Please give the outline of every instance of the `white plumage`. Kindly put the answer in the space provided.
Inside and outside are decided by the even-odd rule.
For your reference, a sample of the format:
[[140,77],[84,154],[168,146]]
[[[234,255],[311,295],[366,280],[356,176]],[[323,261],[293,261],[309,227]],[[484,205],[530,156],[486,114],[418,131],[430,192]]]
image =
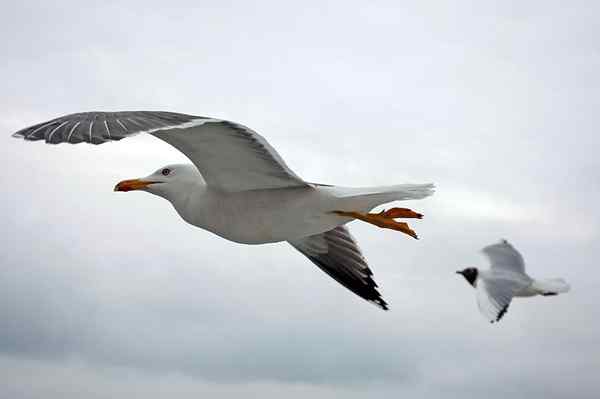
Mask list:
[[399,217],[419,218],[423,216],[406,208],[394,208],[385,213],[375,214],[365,213],[378,205],[397,200],[421,199],[433,194],[433,184],[406,184],[380,187],[348,188],[308,183],[295,174],[264,138],[245,126],[224,120],[166,112],[91,112],[68,115],[21,130],[13,135],[28,140],[44,140],[50,144],[86,142],[96,144],[112,141],[143,132],[151,134],[177,148],[192,161],[194,165],[172,165],[164,167],[144,178],[123,181],[116,186],[115,191],[143,190],[167,199],[185,221],[229,240],[247,244],[259,244],[282,241],[287,241],[340,283],[363,298],[387,310],[387,305],[377,290],[371,272],[354,239],[343,225],[357,218],[379,226],[402,231],[416,238],[416,234],[405,224],[392,220]]
[[552,296],[569,291],[570,287],[563,279],[534,280],[525,271],[525,266],[523,258],[519,252],[506,240],[501,240],[500,242],[483,248],[482,252],[488,257],[490,264],[490,270],[482,270],[475,268],[467,268],[456,273],[462,274],[465,278],[476,290],[477,301],[480,312],[491,322],[499,321],[507,311],[513,297],[527,297],[539,295]]

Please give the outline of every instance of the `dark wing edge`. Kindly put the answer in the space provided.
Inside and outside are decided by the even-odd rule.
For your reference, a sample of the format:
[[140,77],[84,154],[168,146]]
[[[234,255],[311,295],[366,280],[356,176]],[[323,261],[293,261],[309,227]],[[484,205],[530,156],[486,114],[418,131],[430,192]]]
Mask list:
[[515,282],[510,282],[509,280],[495,281],[486,281],[479,280],[476,288],[477,290],[477,300],[478,306],[482,314],[487,318],[490,323],[499,322],[507,312],[510,305],[515,294],[522,286]]
[[372,278],[373,274],[353,237],[345,226],[339,226],[334,229],[324,233],[303,238],[304,239],[288,242],[322,270],[353,293],[384,310],[389,310],[388,305],[377,289],[377,285]]
[[[499,311],[495,321],[497,322],[501,320],[502,318],[506,313],[510,305],[510,303],[508,303]],[[492,322],[493,324],[493,321]]]
[[187,123],[202,120],[210,120],[210,118],[170,112],[154,111],[125,111],[123,112],[87,112],[71,114],[57,118],[25,128],[16,132],[11,136],[31,141],[43,140],[48,144],[69,143],[74,144],[84,142],[95,144],[100,144],[110,141],[115,141],[144,132],[150,132],[158,130],[179,127]]
[[[203,175],[207,182],[227,190],[249,189],[262,188],[299,187],[312,187],[292,171],[277,152],[262,136],[245,126],[225,120],[161,111],[126,111],[122,112],[88,112],[72,114],[53,119],[18,131],[11,136],[31,141],[43,140],[50,144],[66,143],[75,144],[84,142],[96,145],[143,133],[148,133],[175,147],[190,159]],[[226,158],[215,161],[211,146],[225,147],[238,151],[241,160],[249,162],[245,177],[236,177],[240,172],[239,168],[232,169]],[[258,182],[249,178],[259,176]]]

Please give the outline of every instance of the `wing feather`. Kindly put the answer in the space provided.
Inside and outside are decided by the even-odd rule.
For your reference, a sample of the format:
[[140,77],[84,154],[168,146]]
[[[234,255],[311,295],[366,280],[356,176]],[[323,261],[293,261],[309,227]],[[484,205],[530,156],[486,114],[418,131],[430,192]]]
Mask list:
[[507,240],[501,240],[500,242],[483,248],[482,251],[489,259],[492,269],[510,271],[516,272],[524,274],[525,272],[525,264],[522,256]]
[[326,273],[355,294],[385,310],[389,308],[377,289],[377,285],[372,278],[373,274],[361,252],[358,245],[345,226],[339,226],[334,229],[324,233],[307,237],[296,241],[290,241],[290,244]]
[[492,279],[478,279],[476,289],[477,301],[480,312],[492,323],[497,322],[502,318],[507,311],[512,299],[517,292],[525,287],[528,284],[509,278],[496,277]]
[[12,135],[30,141],[44,140],[48,143],[55,144],[65,142],[73,144],[83,142],[98,144],[117,140],[140,133],[148,133],[170,144],[186,155],[197,167],[208,184],[224,191],[240,191],[258,189],[293,187],[310,187],[286,165],[281,157],[262,136],[245,126],[229,121],[169,112],[134,111],[132,112],[90,112],[67,115],[20,130]]

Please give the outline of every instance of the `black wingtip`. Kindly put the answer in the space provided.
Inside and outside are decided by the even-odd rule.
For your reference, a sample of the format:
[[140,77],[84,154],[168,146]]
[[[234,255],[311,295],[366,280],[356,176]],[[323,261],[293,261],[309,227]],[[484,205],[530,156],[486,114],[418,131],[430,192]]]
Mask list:
[[389,307],[387,303],[383,298],[379,297],[379,298],[372,300],[369,301],[381,309],[385,311],[389,311]]
[[508,309],[509,305],[507,305],[503,307],[498,314],[498,315],[495,321],[498,322],[506,313]]

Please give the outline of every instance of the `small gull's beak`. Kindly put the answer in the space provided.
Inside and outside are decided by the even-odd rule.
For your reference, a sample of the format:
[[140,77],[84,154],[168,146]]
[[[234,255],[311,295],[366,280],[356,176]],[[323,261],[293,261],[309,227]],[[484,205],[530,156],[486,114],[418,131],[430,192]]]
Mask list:
[[143,189],[156,182],[151,181],[147,181],[140,179],[132,179],[130,180],[125,180],[120,182],[114,187],[114,191],[121,191],[125,192],[130,191]]
[[464,271],[456,271],[456,274],[461,274],[462,276],[463,272]]

